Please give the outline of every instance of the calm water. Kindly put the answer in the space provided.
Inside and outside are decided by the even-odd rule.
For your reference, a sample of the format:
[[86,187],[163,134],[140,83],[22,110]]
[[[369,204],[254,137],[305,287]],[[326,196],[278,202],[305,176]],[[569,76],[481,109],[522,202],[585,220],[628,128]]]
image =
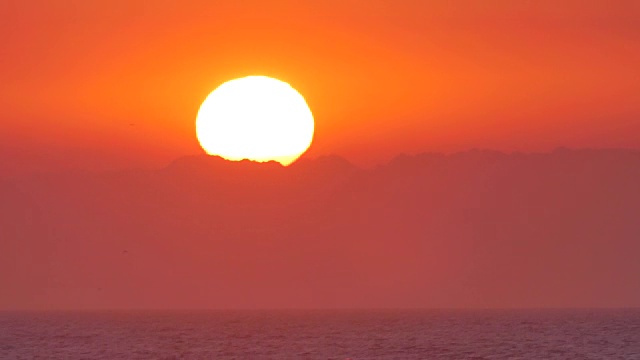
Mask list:
[[636,359],[640,359],[640,310],[486,311],[267,311],[209,312],[125,312],[75,313],[0,313],[0,359],[346,359]]

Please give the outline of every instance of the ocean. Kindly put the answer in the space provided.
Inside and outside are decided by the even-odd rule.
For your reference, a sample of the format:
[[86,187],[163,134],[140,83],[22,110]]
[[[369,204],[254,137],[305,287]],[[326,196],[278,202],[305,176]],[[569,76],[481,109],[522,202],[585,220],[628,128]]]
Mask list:
[[224,311],[111,311],[89,312],[0,312],[0,359],[340,359],[634,359],[640,359],[640,309],[620,310],[358,310]]

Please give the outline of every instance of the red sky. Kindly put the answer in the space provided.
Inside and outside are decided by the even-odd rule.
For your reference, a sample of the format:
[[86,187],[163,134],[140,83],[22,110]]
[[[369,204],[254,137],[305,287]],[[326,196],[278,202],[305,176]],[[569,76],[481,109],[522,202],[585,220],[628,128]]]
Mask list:
[[[0,289],[8,289],[9,297],[0,297],[0,308],[391,307],[619,307],[640,305],[638,252],[640,189],[640,1],[463,1],[327,0],[323,1],[5,0],[0,3]],[[305,160],[285,169],[275,164],[231,163],[204,156],[195,136],[195,118],[202,100],[222,82],[247,75],[268,75],[288,82],[305,96],[316,118],[316,136]],[[393,158],[402,153],[453,152],[476,148],[494,149],[501,152],[468,151],[450,155],[426,154]],[[543,154],[505,153],[547,151],[556,148],[632,148],[628,150],[559,150]],[[50,171],[42,176],[11,176]],[[81,171],[132,168],[111,172]]]
[[104,0],[88,1],[10,0],[0,3],[0,80],[0,138],[5,160],[20,170],[59,167],[116,168],[126,166],[159,166],[183,155],[202,153],[193,131],[197,109],[207,94],[224,81],[246,75],[265,74],[287,81],[305,96],[316,118],[316,135],[308,156],[336,153],[363,165],[379,164],[402,152],[451,151],[478,148],[531,151],[548,150],[557,147],[640,147],[640,5],[638,1],[461,1],[453,2],[397,1],[218,1],[202,0],[180,1]]

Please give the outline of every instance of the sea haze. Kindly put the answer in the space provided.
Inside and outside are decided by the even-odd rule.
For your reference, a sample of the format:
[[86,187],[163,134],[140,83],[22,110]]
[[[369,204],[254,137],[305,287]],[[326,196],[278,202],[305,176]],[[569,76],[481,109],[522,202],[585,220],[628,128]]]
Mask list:
[[5,359],[175,359],[476,359],[640,359],[640,310],[629,310],[409,310],[403,311],[383,310],[231,311],[151,312],[7,312],[0,314],[0,358]]
[[375,169],[361,169],[336,156],[302,161],[285,168],[276,163],[230,162],[207,156],[184,157],[159,170],[98,173],[71,171],[0,180],[0,309],[171,309],[360,308],[587,308],[602,307],[625,308],[640,306],[640,220],[640,152],[624,150],[560,150],[542,154],[509,154],[486,151],[471,151],[452,155],[430,154],[403,156]]

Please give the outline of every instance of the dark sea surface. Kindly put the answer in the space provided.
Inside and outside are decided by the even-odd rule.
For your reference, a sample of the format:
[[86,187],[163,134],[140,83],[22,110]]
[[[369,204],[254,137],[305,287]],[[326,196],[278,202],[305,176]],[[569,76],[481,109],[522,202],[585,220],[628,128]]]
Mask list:
[[299,311],[220,311],[128,312],[124,311],[100,312],[0,312],[0,359],[348,359],[629,359],[640,359],[640,310],[435,310],[395,311],[390,310],[368,311],[329,310]]

